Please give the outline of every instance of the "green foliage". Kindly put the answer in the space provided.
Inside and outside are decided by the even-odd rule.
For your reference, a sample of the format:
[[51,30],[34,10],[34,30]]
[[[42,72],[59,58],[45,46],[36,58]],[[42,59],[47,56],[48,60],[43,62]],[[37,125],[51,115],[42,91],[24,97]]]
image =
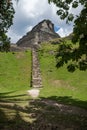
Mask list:
[[[59,7],[58,11],[57,12],[58,16],[59,14],[62,19],[63,19],[67,18],[67,22],[70,21],[72,21],[74,18],[73,13],[69,13],[69,9],[72,7],[73,8],[77,8],[80,4],[84,7],[82,8],[87,8],[87,1],[85,0],[78,0],[80,1],[74,0],[48,0],[49,3],[53,2],[57,7]],[[71,6],[70,7],[70,5],[71,5]]]
[[[14,11],[12,1],[2,0],[0,0],[0,41],[3,45],[4,43],[4,48],[7,52],[8,49],[7,48],[8,44],[7,46],[7,41],[9,41],[6,35],[6,33],[8,29],[13,23],[12,22],[14,14]],[[6,44],[6,49],[5,47]]]
[[3,34],[2,36],[3,42],[1,42],[0,49],[0,51],[5,51],[6,52],[10,51],[10,38],[8,38],[6,34]]
[[12,21],[14,12],[13,5],[11,1],[9,2],[6,1],[8,0],[2,0],[4,1],[1,0],[0,3],[0,34],[2,32],[6,32],[8,28],[12,25]]
[[77,44],[79,45],[73,45],[70,41],[66,41],[64,42],[63,42],[60,44],[57,52],[58,52],[56,56],[57,60],[57,62],[56,67],[58,68],[64,65],[65,64],[67,64],[67,67],[68,71],[73,72],[77,69],[82,70],[86,70],[87,68],[87,50],[86,52],[87,48],[84,46],[85,45],[81,43],[81,45]]
[[[66,17],[66,22],[74,21],[74,25],[73,32],[72,42],[75,44],[79,43],[79,47],[77,48],[75,48],[73,49],[70,44],[68,47],[69,47],[68,49],[66,44],[65,46],[66,43],[61,44],[59,48],[58,53],[56,57],[57,58],[58,58],[57,68],[58,67],[59,67],[63,65],[65,64],[63,63],[67,63],[71,60],[72,61],[71,64],[67,65],[67,67],[69,71],[73,71],[77,69],[75,68],[79,68],[81,70],[86,70],[87,68],[87,0],[77,0],[79,1],[75,0],[47,0],[50,2],[48,3],[53,2],[58,8],[59,6],[59,8],[57,12],[58,16],[59,15],[61,19],[65,19]],[[79,15],[77,15],[75,17],[73,13],[69,13],[69,11],[71,7],[75,9],[76,8],[80,5],[81,4],[83,8],[81,10]],[[84,59],[83,60],[83,55],[85,55]]]

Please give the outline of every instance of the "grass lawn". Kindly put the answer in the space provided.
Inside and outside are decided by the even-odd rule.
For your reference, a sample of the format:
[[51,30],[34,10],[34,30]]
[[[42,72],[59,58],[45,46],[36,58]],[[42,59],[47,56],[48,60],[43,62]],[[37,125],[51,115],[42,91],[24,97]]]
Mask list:
[[[54,66],[56,66],[56,63],[55,54],[53,53],[57,50],[58,46],[59,45],[52,45],[48,43],[48,45],[44,43],[42,46],[41,50],[39,52],[40,65],[41,69],[43,84],[43,89],[41,91],[40,97],[51,99],[55,100],[62,103],[74,105],[82,107],[87,108],[87,71],[82,71],[76,70],[75,72],[71,73],[67,71],[66,66],[66,65],[58,69]],[[54,49],[54,52],[53,51]]]
[[[5,93],[10,91],[11,92],[11,91],[17,94],[17,93],[20,94],[21,94],[22,91],[24,93],[28,88],[29,90],[30,85],[31,75],[31,52],[29,51],[27,52],[20,52],[10,53],[12,52],[6,53],[0,53],[0,92],[4,93],[5,91]],[[11,93],[9,94],[11,95]]]
[[[75,130],[73,129],[86,130],[87,128],[87,116],[85,116],[87,112],[84,111],[84,115],[80,115],[78,111],[78,115],[76,110],[76,108],[74,114],[73,114],[71,106],[70,107],[66,109],[65,104],[61,109],[60,107],[56,107],[52,102],[50,104],[50,101],[55,100],[58,102],[75,105],[85,108],[87,107],[87,101],[86,103],[87,96],[86,92],[87,94],[86,88],[87,82],[86,80],[87,72],[81,72],[78,70],[74,73],[69,73],[64,67],[57,70],[55,66],[55,61],[54,54],[53,50],[57,50],[57,46],[51,45],[43,45],[42,49],[39,53],[41,71],[42,73],[43,87],[40,91],[40,95],[38,99],[33,99],[27,94],[27,90],[31,89],[30,88],[31,80],[31,51],[25,52],[19,52],[11,53],[13,52],[5,53],[0,53],[0,130],[53,130]],[[81,108],[80,113],[82,112]],[[48,104],[45,103],[47,102]]]
[[[19,110],[20,111],[20,115],[26,119],[27,119],[26,114],[25,112],[21,112],[23,111],[23,107],[25,107],[29,100],[29,95],[28,97],[27,90],[31,89],[30,88],[31,76],[31,51],[26,51],[28,52],[19,52],[11,53],[13,52],[5,53],[0,53],[0,130],[4,130],[3,129],[9,130],[10,128],[10,124],[12,126],[11,122],[18,124],[20,124],[21,120],[19,120],[19,118],[20,116],[16,118],[19,114]],[[4,126],[4,123],[6,125]],[[15,126],[14,129],[16,129]],[[5,127],[6,127],[7,128],[3,128]],[[12,128],[11,129],[12,130]]]

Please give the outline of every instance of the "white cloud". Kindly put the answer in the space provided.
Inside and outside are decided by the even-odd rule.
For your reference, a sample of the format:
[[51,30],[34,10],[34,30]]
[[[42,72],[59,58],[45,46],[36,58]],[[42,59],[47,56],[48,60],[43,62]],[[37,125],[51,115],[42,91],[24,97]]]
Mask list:
[[14,43],[16,43],[14,42],[21,38],[21,35],[19,35],[14,32],[12,32],[14,31],[10,29],[8,32],[8,36],[11,37],[11,42]]
[[25,31],[28,32],[32,30],[33,26],[28,26]]
[[64,28],[60,28],[56,33],[58,33],[61,37],[65,37],[65,33],[63,29]]
[[65,28],[66,29],[61,28],[55,33],[57,33],[62,37],[68,36],[71,32],[72,34],[72,29],[69,29],[69,30]]
[[12,43],[13,42],[17,42],[18,39],[24,35],[29,31],[37,24],[44,19],[48,19],[52,21],[55,25],[55,26],[60,27],[60,30],[57,32],[62,36],[64,36],[70,33],[72,29],[72,24],[70,25],[66,25],[66,24],[65,20],[62,21],[56,14],[57,6],[56,8],[54,4],[50,4],[49,6],[48,1],[49,0],[41,0],[43,1],[39,0],[19,0],[19,2],[17,3],[13,0],[14,6],[16,13],[15,13],[12,27],[10,28],[8,32],[8,36],[12,37],[11,38]]

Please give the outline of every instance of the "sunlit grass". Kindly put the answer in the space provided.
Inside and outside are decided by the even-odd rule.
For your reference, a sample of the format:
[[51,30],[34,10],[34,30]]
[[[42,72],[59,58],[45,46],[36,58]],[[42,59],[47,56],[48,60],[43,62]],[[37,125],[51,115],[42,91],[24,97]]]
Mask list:
[[4,92],[9,91],[19,91],[28,89],[30,84],[31,76],[31,53],[30,51],[28,52],[20,52],[10,53],[12,52],[6,53],[0,53],[0,91],[2,92],[6,91]]
[[70,104],[76,106],[80,106],[84,108],[87,108],[86,103],[87,94],[86,87],[87,82],[86,79],[87,75],[86,71],[81,73],[78,69],[75,73],[70,73],[66,70],[66,66],[62,67],[63,68],[58,69],[55,67],[56,63],[55,56],[54,56],[56,51],[58,47],[58,45],[46,44],[45,43],[39,52],[39,56],[41,72],[42,75],[43,87],[40,91],[40,96],[36,100],[32,100],[32,98],[27,94],[27,90],[31,89],[30,88],[31,78],[31,51],[25,52],[19,52],[11,53],[13,52],[5,53],[0,53],[0,129],[3,130],[31,130],[42,129],[42,130],[46,127],[48,130],[50,124],[52,129],[54,125],[54,128],[57,124],[58,128],[62,128],[65,129],[67,124],[67,128],[71,128],[71,126],[73,126],[77,128],[77,123],[79,127],[85,129],[86,125],[86,118],[81,116],[81,117],[77,115],[70,113],[62,112],[59,108],[54,106],[50,103],[46,104],[45,101],[54,100],[58,101],[58,103],[63,103]]
[[[42,48],[43,51],[40,50],[39,53],[40,64],[42,76],[43,84],[44,87],[43,88],[41,91],[41,97],[47,97],[45,98],[52,97],[70,97],[70,99],[74,99],[73,100],[71,104],[84,107],[87,107],[87,103],[81,103],[85,101],[87,101],[87,81],[86,79],[87,75],[87,71],[83,71],[77,70],[76,71],[72,73],[68,72],[66,65],[63,66],[58,69],[56,68],[56,64],[55,53],[50,53],[50,49],[51,50],[55,52],[57,51],[58,45],[51,45],[49,42],[45,47],[43,43]],[[64,103],[69,103],[68,101],[62,100],[60,101]],[[78,101],[77,104],[74,100]],[[53,46],[55,47],[52,47]],[[56,98],[55,99],[56,101]],[[82,102],[79,102],[80,101]]]

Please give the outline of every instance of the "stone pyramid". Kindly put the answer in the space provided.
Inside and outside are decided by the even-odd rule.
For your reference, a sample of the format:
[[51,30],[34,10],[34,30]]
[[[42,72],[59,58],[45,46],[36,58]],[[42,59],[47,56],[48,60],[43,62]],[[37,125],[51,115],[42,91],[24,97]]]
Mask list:
[[54,24],[49,20],[44,20],[42,21],[34,27],[33,28],[33,29],[24,36],[16,43],[18,45],[16,46],[25,47],[33,47],[34,45],[38,45],[42,43],[42,42],[49,41],[55,38],[59,38],[60,37],[56,32],[55,34],[54,28]]

